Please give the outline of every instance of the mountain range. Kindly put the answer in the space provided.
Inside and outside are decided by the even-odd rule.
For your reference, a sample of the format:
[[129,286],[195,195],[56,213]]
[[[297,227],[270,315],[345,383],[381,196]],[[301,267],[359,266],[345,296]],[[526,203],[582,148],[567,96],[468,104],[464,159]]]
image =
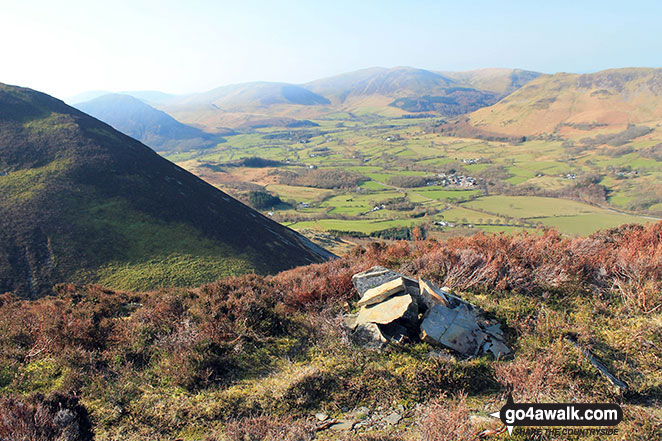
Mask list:
[[249,272],[271,273],[303,264],[323,261],[332,255],[298,234],[253,210],[160,156],[150,148],[106,124],[47,95],[30,89],[0,84],[0,293],[9,291],[31,298],[49,294],[54,284],[65,282],[94,283],[121,289],[149,289],[161,286],[187,286],[211,281],[225,275]]
[[[126,93],[167,113],[182,123],[216,134],[227,133],[229,128],[242,130],[265,126],[281,126],[285,127],[310,124],[309,119],[321,118],[339,112],[347,112],[359,114],[371,113],[388,116],[416,115],[426,113],[449,117],[462,115],[498,102],[504,96],[537,77],[539,73],[515,69],[488,69],[466,72],[438,72],[408,67],[383,68],[374,67],[301,84],[262,82],[245,83],[220,87],[206,92],[188,95],[175,96],[153,92],[136,92]],[[112,122],[104,118],[103,112],[97,106],[96,113],[101,119],[119,128],[122,124],[116,120]],[[85,110],[87,103],[77,105]]]
[[[478,134],[508,138],[525,136],[556,135],[563,136],[577,127],[620,127],[662,119],[662,108],[658,105],[662,83],[662,69],[648,68],[613,69],[587,74],[558,73],[553,75],[518,69],[482,69],[464,72],[432,71],[407,67],[386,68],[374,67],[301,84],[258,82],[219,87],[210,91],[191,95],[176,96],[154,91],[128,93],[134,97],[170,115],[181,123],[209,133],[228,134],[234,129],[242,130],[266,126],[294,127],[313,124],[308,120],[321,118],[341,112],[358,115],[373,114],[390,117],[430,115],[449,118],[466,115],[466,121],[460,120],[464,135]],[[90,102],[77,105],[131,135],[149,143],[149,137],[141,137],[140,131],[123,120],[138,103],[130,103],[120,112],[107,111],[114,104],[99,102],[93,107]],[[170,145],[186,145],[185,136]],[[153,129],[144,131],[158,138]]]

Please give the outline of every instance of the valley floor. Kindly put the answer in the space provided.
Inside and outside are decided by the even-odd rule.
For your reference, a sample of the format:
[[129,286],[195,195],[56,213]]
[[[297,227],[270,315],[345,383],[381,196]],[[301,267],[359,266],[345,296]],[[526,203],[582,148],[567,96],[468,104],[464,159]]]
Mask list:
[[[170,154],[169,158],[213,184],[247,203],[251,192],[260,192],[279,197],[275,202],[258,208],[276,220],[296,230],[320,230],[346,237],[412,238],[413,227],[419,227],[429,237],[445,237],[449,233],[538,231],[539,227],[554,228],[565,234],[585,236],[598,230],[633,222],[654,222],[662,216],[662,189],[659,185],[662,174],[662,163],[657,156],[649,157],[662,138],[657,129],[621,147],[597,146],[581,148],[570,141],[534,139],[517,144],[447,136],[435,132],[436,118],[396,118],[340,114],[315,121],[319,127],[295,129],[267,128],[227,137],[227,142],[208,150]],[[572,135],[578,138],[597,135],[589,131]]]

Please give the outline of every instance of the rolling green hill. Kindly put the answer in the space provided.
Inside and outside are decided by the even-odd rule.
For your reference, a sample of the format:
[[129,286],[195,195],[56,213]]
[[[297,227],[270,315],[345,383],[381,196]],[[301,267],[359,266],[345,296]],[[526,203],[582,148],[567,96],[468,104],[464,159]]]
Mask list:
[[164,112],[156,109],[142,101],[129,95],[117,94],[108,94],[74,106],[80,110],[112,126],[123,133],[137,139],[157,151],[184,151],[194,149],[202,149],[213,146],[224,140],[220,137],[209,134],[197,128],[182,124]]
[[0,292],[12,291],[20,295],[33,298],[48,294],[54,284],[62,282],[96,282],[118,289],[142,289],[204,283],[224,275],[250,272],[269,273],[307,263],[323,261],[331,255],[294,232],[270,220],[158,155],[152,149],[50,96],[33,90],[0,84]]

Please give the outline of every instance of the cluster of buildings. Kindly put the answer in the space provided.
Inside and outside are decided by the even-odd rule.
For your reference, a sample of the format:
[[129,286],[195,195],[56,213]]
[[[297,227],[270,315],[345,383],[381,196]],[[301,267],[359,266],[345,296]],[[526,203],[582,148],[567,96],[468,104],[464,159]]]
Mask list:
[[478,179],[470,176],[451,174],[440,173],[436,176],[441,180],[428,182],[425,184],[429,186],[433,185],[437,185],[459,187],[473,187],[478,186]]

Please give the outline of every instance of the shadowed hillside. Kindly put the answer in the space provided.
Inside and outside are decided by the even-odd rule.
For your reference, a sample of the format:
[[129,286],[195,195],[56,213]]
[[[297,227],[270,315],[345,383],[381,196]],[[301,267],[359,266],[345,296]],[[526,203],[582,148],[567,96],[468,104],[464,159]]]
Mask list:
[[53,284],[66,281],[99,282],[112,287],[145,289],[161,286],[180,286],[214,280],[223,275],[254,271],[266,273],[323,260],[330,255],[292,231],[268,219],[158,155],[148,147],[52,97],[29,89],[0,84],[0,292],[13,291],[23,296],[36,297],[49,293]]
[[112,126],[123,133],[136,139],[158,151],[181,151],[211,147],[224,140],[220,137],[209,134],[197,128],[182,124],[167,114],[150,106],[142,101],[129,95],[117,94],[108,94],[86,102],[78,104],[74,107]]

